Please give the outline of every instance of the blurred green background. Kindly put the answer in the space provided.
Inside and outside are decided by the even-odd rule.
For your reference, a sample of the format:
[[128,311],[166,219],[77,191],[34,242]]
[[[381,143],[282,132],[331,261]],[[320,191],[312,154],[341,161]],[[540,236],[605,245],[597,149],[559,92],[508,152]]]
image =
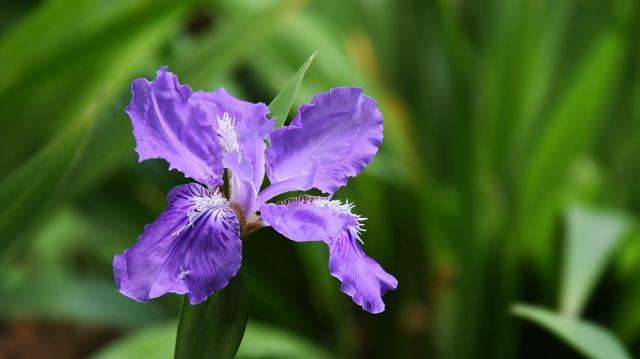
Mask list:
[[243,265],[250,293],[250,322],[238,356],[244,358],[579,358],[640,357],[640,3],[634,0],[357,0],[353,1],[253,0],[48,0],[0,1],[0,358],[171,358],[180,298],[172,295],[141,305],[118,294],[112,280],[111,258],[133,243],[142,230],[164,208],[167,189],[185,180],[159,160],[137,164],[130,124],[124,112],[132,78],[151,77],[159,66],[166,65],[192,88],[210,90],[223,86],[239,98],[269,103],[311,53],[319,50],[297,95],[296,104],[306,103],[314,93],[341,85],[358,85],[377,100],[385,117],[385,138],[380,153],[364,173],[336,195],[356,202],[356,211],[368,218],[364,239],[367,252],[400,280],[398,289],[386,295],[387,311],[377,316],[364,312],[339,291],[338,281],[328,275],[326,247],[318,243],[293,244],[266,228],[245,239]]

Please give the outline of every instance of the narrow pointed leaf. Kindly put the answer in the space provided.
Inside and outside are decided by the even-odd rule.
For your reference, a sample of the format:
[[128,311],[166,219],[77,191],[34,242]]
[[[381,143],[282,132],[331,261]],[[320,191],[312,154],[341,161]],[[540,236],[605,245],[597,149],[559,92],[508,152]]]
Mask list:
[[560,315],[544,309],[532,306],[519,304],[514,306],[512,310],[513,314],[517,316],[531,321],[537,324],[551,332],[588,358],[599,359],[630,359],[631,357],[617,339],[613,336],[605,329],[593,323],[575,318]]
[[592,147],[600,129],[607,119],[604,113],[610,108],[616,87],[619,83],[622,66],[626,50],[619,32],[605,32],[594,41],[569,81],[546,118],[545,124],[540,126],[541,132],[536,132],[534,143],[524,156],[518,161],[523,164],[518,187],[520,214],[522,231],[526,233],[526,245],[531,247],[529,253],[538,266],[550,266],[545,254],[552,250],[551,234],[554,220],[561,210],[568,195],[567,190],[572,169],[578,158]]
[[624,53],[623,43],[618,33],[606,33],[600,37],[582,63],[571,84],[550,115],[548,123],[531,154],[522,177],[522,204],[525,217],[537,218],[541,216],[540,209],[546,207],[550,202],[557,201],[556,191],[560,190],[573,161],[590,146],[600,126],[606,118],[602,114],[608,105],[618,80]]
[[571,208],[568,217],[568,235],[564,257],[564,268],[562,278],[560,305],[564,314],[579,316],[595,284],[602,273],[610,256],[629,224],[625,217],[618,213],[579,207]]
[[180,314],[176,342],[175,355],[176,359],[234,358],[243,337],[248,317],[247,307],[248,303],[248,297],[246,285],[243,275],[239,272],[229,283],[227,287],[210,297],[203,303],[191,306],[185,296]]
[[314,58],[317,52],[314,52],[304,63],[293,76],[277,96],[273,100],[269,105],[271,116],[276,119],[275,127],[280,127],[284,125],[291,107],[295,99],[295,97],[306,72]]

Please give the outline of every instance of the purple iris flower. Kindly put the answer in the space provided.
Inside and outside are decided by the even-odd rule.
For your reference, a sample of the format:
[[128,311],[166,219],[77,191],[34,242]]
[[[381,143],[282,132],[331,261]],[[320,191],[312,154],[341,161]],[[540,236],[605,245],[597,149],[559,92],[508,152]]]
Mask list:
[[[273,130],[273,122],[267,118],[268,106],[237,100],[222,89],[213,92],[193,91],[165,68],[161,68],[153,81],[138,78],[132,82],[132,99],[126,111],[131,118],[139,161],[158,158],[166,160],[170,167],[199,182],[175,186],[167,196],[168,208],[152,223],[147,225],[136,243],[114,258],[113,264],[116,283],[121,293],[138,301],[145,301],[168,293],[187,294],[191,304],[197,304],[224,287],[240,268],[242,255],[241,235],[268,225],[295,242],[324,241],[329,249],[329,273],[341,281],[341,290],[368,312],[381,313],[385,307],[381,296],[397,287],[397,280],[363,252],[360,236],[363,218],[351,212],[353,205],[330,198],[333,193],[362,171],[375,155],[382,140],[382,116],[373,99],[364,95],[359,88],[341,87],[316,95],[310,103],[302,106],[290,125]],[[300,196],[278,203],[268,203],[273,197],[290,191],[306,191],[314,188],[326,193],[328,197]],[[225,196],[221,190],[225,168],[227,172],[229,195]],[[270,184],[260,191],[266,171]]]

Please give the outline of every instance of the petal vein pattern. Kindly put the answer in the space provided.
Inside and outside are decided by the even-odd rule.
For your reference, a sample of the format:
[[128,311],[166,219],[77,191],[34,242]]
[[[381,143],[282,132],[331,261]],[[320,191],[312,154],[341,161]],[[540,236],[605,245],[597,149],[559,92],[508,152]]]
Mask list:
[[358,175],[375,155],[382,140],[382,116],[373,99],[362,94],[361,88],[341,87],[315,96],[309,104],[301,106],[299,112],[290,125],[272,131],[269,138],[271,145],[267,152],[267,174],[274,187],[278,186],[278,193],[316,188],[330,195],[346,183],[348,178]]
[[224,287],[239,269],[241,262],[241,247],[239,222],[234,212],[220,195],[198,184],[188,184],[175,187],[168,196],[169,207],[152,223],[146,227],[136,244],[114,257],[114,273],[119,290],[124,294],[138,301],[143,301],[160,296],[166,293],[188,294],[190,302],[194,304],[202,302],[210,295]]
[[186,176],[212,187],[220,184],[222,175],[222,160],[223,152],[216,135],[217,123],[210,120],[205,105],[188,86],[181,85],[175,75],[163,68],[158,71],[155,79],[151,83],[145,79],[134,80],[131,87],[132,99],[126,111],[131,120],[136,141],[136,149],[140,161],[151,159],[164,159],[169,163],[170,169],[177,169]]

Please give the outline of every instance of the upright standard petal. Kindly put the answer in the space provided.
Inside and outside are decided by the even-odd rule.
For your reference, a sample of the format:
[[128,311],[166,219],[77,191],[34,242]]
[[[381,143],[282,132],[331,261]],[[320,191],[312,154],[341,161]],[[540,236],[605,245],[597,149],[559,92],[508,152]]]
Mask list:
[[177,169],[186,176],[213,187],[221,183],[223,167],[222,168],[223,153],[217,137],[217,122],[210,120],[205,104],[197,98],[188,86],[180,84],[176,76],[162,67],[151,82],[143,78],[134,80],[131,85],[132,99],[126,111],[131,120],[136,141],[136,149],[140,161],[157,158],[166,160],[169,164],[170,169]]
[[348,177],[357,176],[371,160],[382,142],[382,116],[373,99],[363,94],[361,88],[341,87],[315,96],[310,103],[302,106],[290,125],[274,130],[270,135],[270,147],[267,152],[267,173],[273,187],[260,197],[264,201],[276,194],[293,190],[307,190],[314,187],[326,193],[333,193],[347,182]]
[[388,273],[376,262],[365,254],[359,241],[360,223],[362,218],[351,213],[352,206],[348,204],[343,204],[338,201],[321,198],[305,198],[286,204],[266,204],[261,206],[260,211],[263,220],[281,234],[294,241],[323,241],[329,246],[329,270],[331,275],[339,279],[341,283],[341,290],[352,298],[354,302],[370,313],[381,313],[385,307],[382,297],[385,293],[396,288],[398,283],[396,279]]
[[200,303],[215,292],[226,286],[231,278],[238,272],[241,262],[241,247],[239,222],[234,212],[227,205],[226,200],[219,195],[198,184],[188,184],[176,187],[170,192],[167,198],[169,206],[154,222],[145,227],[144,232],[133,246],[114,258],[114,274],[117,286],[121,293],[138,301],[144,301],[161,296],[166,293],[188,294],[191,305]]
[[240,204],[245,211],[250,211],[257,193],[260,189],[265,173],[265,164],[264,155],[266,148],[265,140],[274,123],[267,119],[268,107],[262,103],[251,103],[234,98],[223,89],[212,92],[201,92],[193,95],[198,101],[206,104],[206,108],[210,118],[215,119],[217,129],[218,141],[224,152],[223,166],[231,171],[230,184],[231,200]]

